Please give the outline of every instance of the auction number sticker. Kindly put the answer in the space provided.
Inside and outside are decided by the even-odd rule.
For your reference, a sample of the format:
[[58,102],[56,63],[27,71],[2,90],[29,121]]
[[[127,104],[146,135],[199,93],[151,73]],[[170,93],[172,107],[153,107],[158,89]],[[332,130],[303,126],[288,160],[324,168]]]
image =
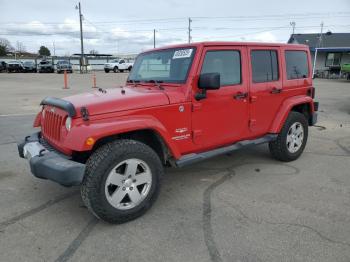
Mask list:
[[186,58],[191,57],[193,49],[181,49],[183,50],[178,50],[174,52],[173,59]]

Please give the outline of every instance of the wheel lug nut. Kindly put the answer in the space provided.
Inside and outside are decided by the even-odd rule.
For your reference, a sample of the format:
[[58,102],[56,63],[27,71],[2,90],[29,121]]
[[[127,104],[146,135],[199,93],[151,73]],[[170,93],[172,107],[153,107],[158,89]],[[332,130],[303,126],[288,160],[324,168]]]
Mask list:
[[125,180],[122,180],[122,183],[125,183]]
[[126,189],[127,188],[123,187],[122,190],[125,191]]
[[131,190],[133,190],[133,187],[128,188]]
[[133,176],[129,175],[128,178],[131,178]]
[[133,181],[135,184],[136,180],[136,179],[134,179]]

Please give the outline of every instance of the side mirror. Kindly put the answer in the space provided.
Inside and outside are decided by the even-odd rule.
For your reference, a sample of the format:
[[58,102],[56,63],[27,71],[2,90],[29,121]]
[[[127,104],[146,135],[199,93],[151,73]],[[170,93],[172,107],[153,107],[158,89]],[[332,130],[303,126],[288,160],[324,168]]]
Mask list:
[[198,83],[198,87],[201,89],[211,90],[215,90],[220,88],[220,74],[218,73],[206,73],[200,75]]
[[199,77],[198,84],[198,88],[203,90],[201,91],[203,92],[198,93],[195,95],[195,99],[198,101],[206,98],[207,97],[206,92],[208,90],[215,90],[220,88],[220,74],[218,73],[204,73],[206,74],[201,74]]

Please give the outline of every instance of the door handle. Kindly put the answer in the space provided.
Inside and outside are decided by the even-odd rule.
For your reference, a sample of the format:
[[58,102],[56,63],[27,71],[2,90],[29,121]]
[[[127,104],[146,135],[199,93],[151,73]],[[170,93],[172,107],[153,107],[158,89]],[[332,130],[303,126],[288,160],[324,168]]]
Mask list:
[[282,90],[283,89],[279,88],[273,87],[275,88],[271,88],[273,89],[269,92],[272,94],[278,94],[282,92]]
[[247,98],[248,97],[248,93],[239,92],[237,93],[232,97],[237,100],[241,100]]

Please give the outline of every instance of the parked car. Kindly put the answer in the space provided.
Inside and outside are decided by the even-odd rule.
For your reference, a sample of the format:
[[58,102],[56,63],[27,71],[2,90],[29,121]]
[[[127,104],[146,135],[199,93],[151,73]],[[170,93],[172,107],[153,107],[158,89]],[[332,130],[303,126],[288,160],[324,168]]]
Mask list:
[[23,61],[24,71],[25,72],[32,72],[36,73],[37,72],[37,68],[35,63],[32,61],[25,61],[24,63]]
[[57,73],[62,73],[66,70],[68,73],[72,73],[73,72],[72,68],[72,64],[69,61],[65,60],[62,60],[58,61],[56,65],[56,69]]
[[267,43],[205,42],[166,47],[145,52],[139,55],[124,87],[98,90],[61,99],[50,97],[41,101],[42,109],[34,119],[34,127],[41,127],[41,131],[25,138],[18,146],[20,156],[28,159],[34,176],[54,181],[65,186],[80,185],[82,198],[87,208],[97,217],[112,223],[126,222],[142,215],[151,207],[158,195],[165,166],[181,167],[248,146],[267,143],[273,157],[284,162],[296,160],[303,153],[308,137],[308,128],[317,122],[318,102],[314,102],[315,90],[312,79],[312,68],[309,47],[304,45]]
[[23,63],[20,61],[16,61],[16,60],[14,61],[10,61],[7,65],[7,69],[8,73],[17,72],[17,73],[22,72],[24,72],[25,71]]
[[7,65],[5,61],[0,61],[0,72],[3,72],[7,70]]
[[350,80],[350,63],[344,63],[341,67],[341,71],[343,74],[347,74],[346,75],[347,80]]
[[43,73],[45,72],[50,73],[54,73],[54,67],[51,62],[51,61],[46,60],[42,60],[38,65],[38,67],[39,73]]
[[107,74],[108,73],[113,70],[113,72],[123,72],[126,70],[131,71],[131,70],[133,66],[133,62],[128,62],[124,59],[114,59],[116,60],[112,60],[104,65],[104,70]]

